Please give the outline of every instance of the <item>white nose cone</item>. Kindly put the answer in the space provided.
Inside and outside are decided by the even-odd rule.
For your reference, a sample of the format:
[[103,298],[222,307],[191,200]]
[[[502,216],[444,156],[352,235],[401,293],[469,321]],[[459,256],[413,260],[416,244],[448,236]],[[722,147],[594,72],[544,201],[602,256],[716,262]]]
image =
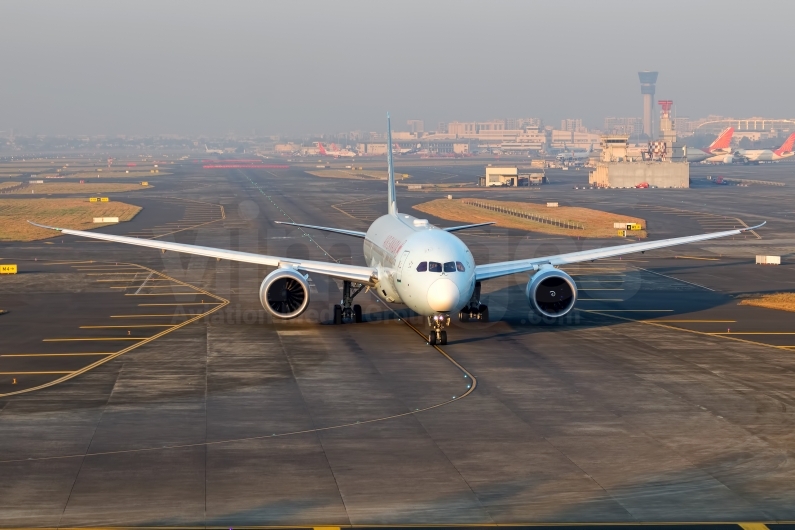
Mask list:
[[442,312],[452,311],[458,308],[460,293],[456,284],[449,279],[442,278],[435,281],[431,286],[428,292],[428,302],[431,309],[435,311]]

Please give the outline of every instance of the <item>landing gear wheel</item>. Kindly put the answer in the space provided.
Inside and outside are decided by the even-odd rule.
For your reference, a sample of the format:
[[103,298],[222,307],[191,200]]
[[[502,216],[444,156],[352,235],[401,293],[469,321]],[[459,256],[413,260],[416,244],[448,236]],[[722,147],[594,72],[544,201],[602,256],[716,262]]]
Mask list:
[[484,305],[480,305],[478,309],[479,313],[479,319],[483,322],[489,322],[489,311],[488,306]]
[[353,306],[354,320],[355,323],[361,323],[362,321],[362,310],[361,306],[357,304]]
[[343,318],[342,306],[340,305],[335,305],[334,308],[334,325],[338,325],[342,324]]
[[431,331],[429,334],[428,339],[428,344],[432,346],[435,346],[437,342],[437,338],[436,333],[435,331]]
[[443,330],[439,332],[440,338],[440,340],[439,341],[441,345],[446,345],[447,343],[447,332],[444,330]]
[[462,322],[467,322],[470,320],[470,316],[469,312],[465,311],[460,311],[458,317],[459,315],[459,321]]

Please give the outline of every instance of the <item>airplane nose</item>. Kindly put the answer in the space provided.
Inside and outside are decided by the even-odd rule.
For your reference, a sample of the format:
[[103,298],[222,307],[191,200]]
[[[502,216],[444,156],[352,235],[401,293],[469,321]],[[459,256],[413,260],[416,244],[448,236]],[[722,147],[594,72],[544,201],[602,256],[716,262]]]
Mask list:
[[452,311],[456,309],[460,298],[460,293],[457,285],[449,279],[442,278],[435,281],[430,288],[427,296],[429,305],[432,310],[442,312]]

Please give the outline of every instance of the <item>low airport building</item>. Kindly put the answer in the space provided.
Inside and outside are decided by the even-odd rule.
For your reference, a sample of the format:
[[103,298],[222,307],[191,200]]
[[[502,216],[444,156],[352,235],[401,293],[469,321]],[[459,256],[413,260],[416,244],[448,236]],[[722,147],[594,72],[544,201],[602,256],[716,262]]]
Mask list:
[[601,159],[589,176],[589,182],[591,186],[606,188],[627,188],[646,187],[669,188],[689,188],[689,163],[673,156],[674,146],[669,149],[665,142],[650,142],[648,150],[637,156],[630,156],[628,137],[624,135],[609,135],[602,138],[602,154]]
[[508,166],[496,167],[488,166],[485,171],[485,175],[480,177],[479,186],[492,187],[496,186],[505,187],[513,187],[539,185],[545,182],[545,174],[544,169],[539,167],[521,168],[514,166]]

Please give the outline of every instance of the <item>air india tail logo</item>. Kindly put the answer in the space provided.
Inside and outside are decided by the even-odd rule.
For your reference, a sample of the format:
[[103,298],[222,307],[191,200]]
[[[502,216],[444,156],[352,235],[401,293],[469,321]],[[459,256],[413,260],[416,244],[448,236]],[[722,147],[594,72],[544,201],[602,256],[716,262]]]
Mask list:
[[710,147],[710,150],[716,150],[727,149],[730,145],[734,130],[733,127],[729,127],[721,133],[721,135],[714,141]]
[[790,152],[793,150],[793,145],[795,145],[795,133],[792,133],[777,151],[776,149],[775,153],[779,155],[783,153]]

